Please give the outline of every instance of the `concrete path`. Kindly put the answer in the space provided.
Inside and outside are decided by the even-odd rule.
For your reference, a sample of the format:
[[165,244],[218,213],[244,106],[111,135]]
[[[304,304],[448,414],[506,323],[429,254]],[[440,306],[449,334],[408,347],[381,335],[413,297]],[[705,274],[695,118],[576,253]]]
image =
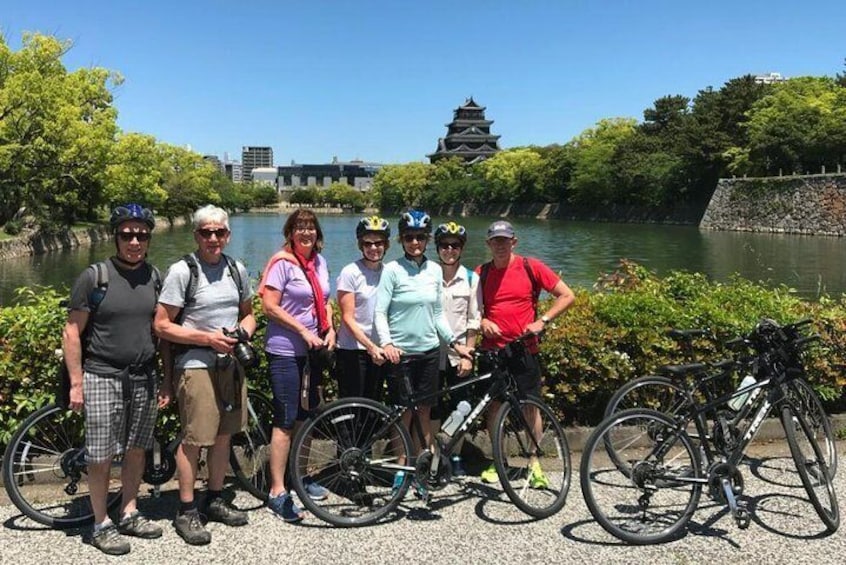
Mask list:
[[[574,469],[568,502],[563,511],[548,520],[533,521],[516,509],[499,489],[469,478],[436,492],[431,510],[427,510],[410,495],[390,522],[363,529],[336,529],[311,516],[299,525],[284,524],[261,507],[250,512],[250,525],[237,529],[211,523],[212,544],[195,549],[184,544],[170,525],[178,500],[172,486],[157,500],[143,494],[140,508],[166,530],[160,540],[133,540],[133,552],[121,558],[110,558],[83,542],[81,531],[50,531],[22,517],[12,505],[0,506],[0,555],[4,564],[47,563],[245,563],[292,563],[315,564],[376,563],[381,565],[405,563],[447,564],[504,563],[530,564],[535,563],[624,563],[675,564],[698,563],[807,563],[816,565],[842,563],[846,554],[846,534],[843,529],[832,535],[825,535],[825,529],[807,499],[784,441],[754,445],[750,465],[742,467],[753,523],[747,530],[739,530],[725,509],[704,496],[686,537],[660,546],[633,547],[624,545],[596,525],[582,500],[577,473]],[[841,469],[835,481],[842,506],[846,501],[846,470]],[[248,494],[238,493],[236,503],[245,507],[256,506]],[[573,453],[573,463],[577,470],[580,453]]]

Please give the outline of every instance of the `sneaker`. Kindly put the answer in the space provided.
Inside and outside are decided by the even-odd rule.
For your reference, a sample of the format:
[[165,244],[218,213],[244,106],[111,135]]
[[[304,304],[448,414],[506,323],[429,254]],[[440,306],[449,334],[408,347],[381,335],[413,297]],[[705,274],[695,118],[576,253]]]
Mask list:
[[287,522],[297,522],[303,519],[303,513],[295,504],[289,492],[275,497],[271,496],[266,503],[268,508],[273,514]]
[[484,483],[494,483],[499,482],[498,474],[496,470],[495,466],[492,462],[480,475],[481,481]]
[[400,489],[405,480],[405,471],[397,471],[394,476],[392,488],[392,495],[397,493]]
[[452,473],[453,477],[463,477],[467,475],[466,471],[463,467],[461,457],[454,454],[451,458]]
[[91,543],[94,547],[107,554],[112,555],[123,555],[130,552],[130,543],[120,535],[115,524],[111,523],[104,527],[94,531],[92,536]]
[[532,463],[530,468],[529,483],[530,488],[537,489],[545,489],[549,488],[549,481],[541,468],[540,463],[536,461],[537,462]]
[[248,524],[248,518],[246,513],[236,509],[229,504],[221,497],[216,497],[209,503],[205,507],[203,511],[208,521],[223,523],[228,526],[242,526]]
[[414,494],[418,499],[428,502],[430,495],[429,491],[426,486],[421,483],[416,477],[412,483]]
[[152,539],[161,537],[163,533],[162,528],[152,522],[143,516],[137,510],[130,515],[124,518],[118,523],[117,528],[120,533],[124,535],[146,539]]
[[193,511],[187,513],[179,514],[174,521],[174,526],[177,532],[184,541],[190,545],[204,545],[210,543],[211,539],[211,533],[205,529],[198,511]]
[[329,494],[329,490],[321,485],[317,482],[311,479],[302,481],[304,488],[309,498],[316,501],[325,500]]

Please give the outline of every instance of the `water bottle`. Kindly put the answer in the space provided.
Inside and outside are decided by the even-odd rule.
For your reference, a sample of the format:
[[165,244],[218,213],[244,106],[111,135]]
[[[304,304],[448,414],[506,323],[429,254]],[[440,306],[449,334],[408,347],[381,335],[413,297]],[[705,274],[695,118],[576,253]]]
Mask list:
[[[731,409],[738,412],[745,404],[751,393],[751,391],[734,397],[728,401],[728,404]],[[742,380],[737,390],[743,389],[753,385],[758,381],[751,375],[746,375]]]
[[453,411],[442,426],[442,431],[451,437],[456,432],[463,422],[465,418],[471,411],[471,405],[466,401],[462,400]]

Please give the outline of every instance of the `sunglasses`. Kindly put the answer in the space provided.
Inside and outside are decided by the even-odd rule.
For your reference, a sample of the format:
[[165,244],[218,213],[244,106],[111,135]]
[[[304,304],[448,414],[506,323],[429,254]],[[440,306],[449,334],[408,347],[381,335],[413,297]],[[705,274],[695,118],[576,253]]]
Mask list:
[[373,241],[362,240],[362,246],[367,247],[384,247],[386,244],[385,240]]
[[315,231],[316,233],[317,229],[316,226],[312,224],[299,224],[294,227],[294,231],[302,233],[303,232]]
[[123,242],[130,242],[134,239],[137,239],[141,243],[150,241],[151,234],[146,232],[118,232],[118,238]]
[[229,230],[225,228],[213,229],[202,228],[195,230],[199,235],[205,239],[209,239],[213,234],[219,239],[223,238],[229,234]]
[[458,243],[443,242],[438,244],[438,248],[441,249],[448,249],[461,250],[463,246],[459,243]]
[[428,235],[424,234],[405,234],[403,237],[403,242],[410,243],[415,241],[420,242],[426,242],[428,239]]

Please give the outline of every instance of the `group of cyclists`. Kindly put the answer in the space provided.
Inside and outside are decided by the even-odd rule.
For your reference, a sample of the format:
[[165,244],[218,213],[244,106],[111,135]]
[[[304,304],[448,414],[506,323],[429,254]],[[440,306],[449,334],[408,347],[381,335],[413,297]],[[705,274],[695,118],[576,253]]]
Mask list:
[[[243,263],[223,254],[231,236],[227,211],[211,205],[199,208],[191,218],[196,249],[170,266],[164,278],[146,259],[155,222],[152,212],[136,203],[117,207],[110,217],[117,252],[106,261],[108,285],[92,265],[74,283],[62,345],[71,382],[70,408],[85,411],[91,505],[96,516],[90,543],[105,553],[118,555],[130,552],[128,537],[158,538],[163,530],[138,512],[136,501],[143,471],[145,450],[151,448],[157,409],[177,401],[183,438],[176,454],[180,505],[173,523],[177,533],[189,544],[200,545],[212,541],[203,519],[237,527],[249,523],[247,514],[233,507],[222,495],[231,435],[246,427],[246,378],[243,365],[235,359],[234,348],[252,337],[257,327],[252,307],[254,293]],[[298,209],[288,216],[283,227],[284,244],[267,262],[256,291],[268,323],[264,347],[269,363],[274,412],[269,453],[270,479],[269,511],[289,523],[304,518],[286,483],[286,467],[293,436],[298,426],[320,402],[320,375],[335,354],[338,395],[402,403],[406,391],[401,376],[408,375],[415,394],[433,392],[471,374],[473,348],[496,349],[528,332],[537,333],[575,301],[571,289],[543,261],[516,255],[517,237],[512,224],[501,219],[490,224],[485,237],[493,260],[472,270],[460,263],[468,232],[453,220],[434,227],[430,215],[414,208],[402,214],[396,225],[402,256],[385,263],[392,233],[390,221],[375,215],[361,219],[354,233],[362,257],[342,268],[336,282],[340,324],[334,328],[328,263],[321,254],[325,242],[318,218],[310,209]],[[511,360],[521,394],[540,394],[541,377],[536,340],[532,340],[525,355]],[[427,447],[431,448],[438,425],[463,398],[453,394],[443,406],[418,406],[418,413]],[[122,498],[116,522],[105,512],[111,459],[122,452]],[[202,506],[196,502],[195,488],[200,450],[207,447],[208,483]],[[547,482],[539,463],[534,463],[529,479],[531,488],[544,488]],[[308,496],[321,500],[331,493],[316,481],[304,485]],[[547,291],[553,298],[545,312],[537,312],[539,291]],[[498,481],[493,464],[481,473],[482,482]],[[159,383],[155,370],[157,349],[164,369]],[[429,240],[434,240],[437,261],[426,256]],[[451,461],[455,475],[464,473],[459,456]],[[541,428],[540,414],[526,415],[535,427]],[[400,470],[394,484],[401,485],[405,479]],[[426,487],[415,483],[418,494]]]

